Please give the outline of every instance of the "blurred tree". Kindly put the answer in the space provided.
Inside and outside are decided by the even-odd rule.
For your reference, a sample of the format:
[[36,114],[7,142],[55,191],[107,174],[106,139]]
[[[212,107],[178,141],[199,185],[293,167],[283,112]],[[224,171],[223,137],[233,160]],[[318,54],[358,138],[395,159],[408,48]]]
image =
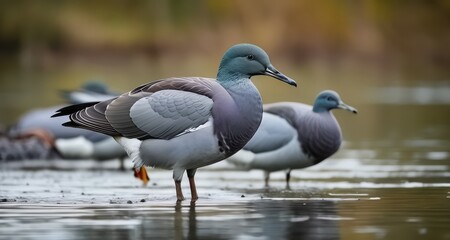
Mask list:
[[[58,97],[42,93],[60,88],[75,88],[95,73],[103,73],[120,89],[128,86],[129,82],[115,81],[120,77],[146,78],[150,75],[156,77],[173,75],[182,68],[184,74],[201,70],[213,76],[216,65],[223,51],[233,44],[240,42],[251,42],[262,46],[275,58],[285,59],[293,69],[305,66],[312,68],[324,79],[333,78],[340,69],[350,69],[355,77],[372,75],[359,70],[377,71],[380,75],[375,81],[386,82],[394,79],[407,81],[428,80],[448,80],[450,76],[450,32],[447,27],[450,20],[450,0],[411,1],[407,2],[386,0],[309,1],[305,0],[279,1],[267,0],[229,1],[201,0],[185,1],[181,0],[89,1],[47,1],[17,0],[0,2],[0,97],[5,107],[0,106],[0,110],[13,111],[15,116],[39,96],[42,103],[54,102]],[[31,89],[29,84],[38,81],[40,84]]]

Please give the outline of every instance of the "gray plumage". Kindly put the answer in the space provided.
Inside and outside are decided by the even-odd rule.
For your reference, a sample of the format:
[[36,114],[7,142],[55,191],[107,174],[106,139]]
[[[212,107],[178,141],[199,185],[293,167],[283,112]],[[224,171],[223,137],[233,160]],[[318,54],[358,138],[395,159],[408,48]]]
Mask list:
[[[124,169],[124,159],[127,155],[123,148],[114,139],[107,135],[79,128],[68,128],[61,125],[68,121],[69,117],[50,118],[61,106],[47,108],[35,109],[26,113],[22,116],[11,130],[9,134],[13,136],[21,136],[35,130],[43,130],[51,135],[54,140],[54,145],[61,157],[68,159],[84,159],[107,160],[119,158],[121,162],[121,168]],[[71,103],[80,103],[88,100],[90,101],[95,100],[99,101],[112,98],[118,95],[110,92],[105,84],[95,81],[90,81],[78,90],[63,91],[64,97]]]
[[345,104],[336,92],[328,90],[320,93],[317,97],[313,106],[300,103],[290,102],[283,102],[264,105],[263,120],[257,132],[241,151],[228,159],[231,162],[246,169],[261,169],[265,171],[266,175],[266,185],[267,185],[270,172],[282,170],[287,170],[287,183],[289,183],[290,173],[291,169],[296,169],[303,168],[317,164],[334,154],[340,147],[342,140],[342,136],[340,126],[330,110],[338,108],[357,113],[357,110],[352,107]]
[[68,102],[72,104],[76,104],[95,101],[102,101],[110,99],[116,97],[118,94],[109,90],[108,86],[102,82],[98,81],[89,81],[79,89],[75,90],[61,90],[61,94]]
[[[56,106],[52,107],[42,108],[32,110],[26,113],[22,116],[20,118],[12,129],[11,135],[20,135],[32,130],[41,129],[46,131],[51,134],[56,139],[67,139],[79,137],[81,136],[94,143],[107,139],[109,136],[95,132],[84,130],[86,129],[80,129],[63,127],[62,124],[68,121],[68,118],[50,118],[57,110],[62,108],[62,106]],[[62,95],[69,103],[74,104],[96,101],[102,101],[116,97],[118,94],[111,92],[105,84],[99,81],[87,81],[80,89],[74,90],[65,90],[61,91]]]
[[259,93],[249,78],[255,75],[268,75],[292,85],[297,85],[294,81],[276,70],[271,64],[268,55],[260,48],[250,44],[240,44],[232,47],[225,53],[219,67],[216,82],[212,79],[195,77],[173,78],[164,79],[145,84],[131,91],[111,100],[80,105],[74,105],[59,110],[55,116],[69,115],[71,120],[65,126],[84,128],[113,136],[125,149],[133,160],[137,169],[144,164],[149,166],[167,169],[173,169],[178,201],[184,199],[181,190],[180,184],[184,171],[187,171],[191,187],[192,200],[196,200],[197,196],[194,179],[196,169],[220,161],[241,149],[255,133],[261,121],[262,115],[262,102]]
[[44,130],[52,135],[56,139],[61,138],[65,139],[78,137],[82,136],[90,141],[95,142],[101,141],[109,137],[108,136],[100,133],[89,131],[83,129],[67,128],[62,126],[63,123],[69,120],[67,117],[61,118],[50,118],[54,113],[57,110],[61,108],[61,106],[55,106],[53,107],[35,109],[24,114],[11,129],[10,135],[15,136],[19,136],[33,130],[40,129]]

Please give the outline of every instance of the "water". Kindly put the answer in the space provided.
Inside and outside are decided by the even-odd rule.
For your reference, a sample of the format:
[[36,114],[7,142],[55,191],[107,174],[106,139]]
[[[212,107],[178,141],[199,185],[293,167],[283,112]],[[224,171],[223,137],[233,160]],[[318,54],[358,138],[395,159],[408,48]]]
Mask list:
[[[177,204],[170,171],[150,170],[151,184],[145,188],[127,172],[116,171],[118,161],[111,161],[98,164],[102,170],[91,170],[97,162],[84,160],[80,162],[62,161],[27,161],[19,163],[5,163],[0,174],[1,187],[0,222],[0,239],[7,239],[175,239],[450,239],[450,175],[447,142],[440,140],[404,140],[399,146],[373,142],[371,149],[354,149],[362,143],[347,142],[343,150],[332,159],[309,169],[293,171],[291,187],[286,189],[283,171],[272,174],[270,188],[263,187],[262,173],[256,170],[246,173],[234,170],[225,162],[198,171],[196,178],[201,199],[194,204],[187,201]],[[187,181],[183,181],[183,191],[189,196]],[[45,166],[57,170],[41,169]]]
[[[2,162],[0,169],[0,239],[252,239],[450,239],[450,118],[448,100],[441,87],[427,88],[414,98],[406,93],[414,92],[413,88],[399,92],[404,94],[395,98],[389,95],[399,91],[377,89],[373,92],[383,95],[383,99],[366,103],[356,97],[341,95],[347,103],[358,108],[361,114],[355,115],[336,111],[346,139],[340,151],[331,158],[316,166],[303,170],[293,170],[290,187],[286,187],[283,171],[271,174],[270,188],[264,187],[262,172],[256,170],[248,172],[236,171],[230,164],[223,162],[198,170],[196,180],[200,198],[194,205],[187,200],[177,205],[171,171],[150,170],[151,183],[146,188],[128,172],[117,171],[118,160],[99,162],[87,160],[32,160],[16,162]],[[189,199],[189,188],[186,180],[182,183],[185,196]],[[396,99],[391,102],[385,99]]]

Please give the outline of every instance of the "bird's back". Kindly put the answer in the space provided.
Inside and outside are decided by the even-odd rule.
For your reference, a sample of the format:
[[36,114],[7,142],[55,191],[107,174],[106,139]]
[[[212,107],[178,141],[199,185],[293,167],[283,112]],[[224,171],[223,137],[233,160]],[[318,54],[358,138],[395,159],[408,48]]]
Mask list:
[[300,143],[302,151],[308,156],[312,158],[317,163],[327,158],[336,152],[339,148],[342,141],[342,134],[338,122],[330,111],[327,111],[318,113],[312,111],[312,106],[300,103],[288,102],[283,102],[265,106],[265,111],[282,117],[292,125],[296,130],[298,134],[298,142]]

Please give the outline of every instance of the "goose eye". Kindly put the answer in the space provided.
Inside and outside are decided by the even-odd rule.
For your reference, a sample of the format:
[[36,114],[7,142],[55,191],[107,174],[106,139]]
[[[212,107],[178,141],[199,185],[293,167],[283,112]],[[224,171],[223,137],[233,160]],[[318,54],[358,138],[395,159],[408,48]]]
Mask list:
[[332,97],[327,97],[328,102],[329,101],[332,101],[333,100]]
[[247,54],[247,59],[252,60],[254,60],[254,55],[250,55],[252,54],[248,55]]

